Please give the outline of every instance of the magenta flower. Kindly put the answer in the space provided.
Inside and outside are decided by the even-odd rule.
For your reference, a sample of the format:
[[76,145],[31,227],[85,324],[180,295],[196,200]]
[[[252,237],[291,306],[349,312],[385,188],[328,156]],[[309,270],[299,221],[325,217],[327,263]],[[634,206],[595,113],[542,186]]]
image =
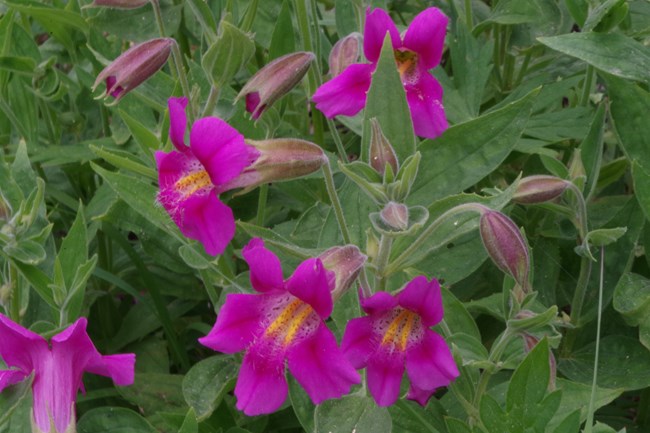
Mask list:
[[345,358],[338,347],[334,336],[323,321],[332,313],[333,303],[330,292],[335,284],[335,273],[325,269],[320,259],[314,258],[303,261],[288,280],[284,281],[280,262],[277,256],[265,248],[262,239],[253,239],[241,252],[249,265],[251,284],[258,294],[229,294],[217,318],[216,324],[207,336],[198,340],[204,345],[225,353],[233,353],[246,350],[235,389],[238,409],[249,415],[258,415],[272,412],[278,409],[286,399],[288,387],[285,375],[285,358],[291,372],[316,405],[329,398],[338,398],[348,393],[352,385],[360,382],[360,376]]
[[186,237],[200,241],[209,255],[221,254],[235,234],[235,222],[232,210],[219,200],[218,194],[229,189],[226,184],[238,176],[244,169],[255,161],[259,152],[252,147],[245,144],[243,136],[224,121],[215,117],[208,117],[197,120],[192,126],[190,134],[190,147],[183,144],[187,121],[185,111],[188,102],[186,98],[170,98],[168,102],[170,117],[169,135],[176,149],[168,153],[157,151],[155,155],[159,173],[159,193],[157,198]]
[[87,319],[81,318],[62,332],[54,336],[49,344],[43,337],[18,325],[0,313],[0,356],[6,365],[14,368],[7,370],[0,370],[0,391],[6,387],[21,381],[33,373],[33,417],[34,431],[60,433],[74,431],[75,416],[74,407],[77,392],[82,385],[82,376],[85,371],[109,377],[118,385],[129,385],[133,383],[135,354],[122,354],[103,356],[96,350],[86,331]]
[[346,328],[341,345],[346,356],[356,368],[366,367],[369,391],[379,406],[390,406],[399,398],[401,380],[405,369],[410,382],[410,387],[407,397],[424,406],[437,388],[447,385],[457,377],[459,373],[449,348],[442,337],[428,328],[440,322],[443,316],[442,298],[438,282],[433,278],[430,283],[423,275],[410,281],[402,291],[395,296],[385,292],[379,292],[361,301],[364,311],[369,315],[351,320]]
[[406,92],[407,101],[410,109],[415,133],[421,137],[434,138],[440,135],[448,126],[442,102],[443,89],[439,83],[428,71],[439,64],[442,54],[448,19],[439,9],[431,7],[426,9],[416,16],[402,37],[388,14],[383,9],[367,10],[364,34],[364,54],[370,64],[351,64],[342,73],[320,87],[312,96],[317,108],[329,118],[339,115],[353,116],[365,107],[372,74],[376,68],[385,35],[389,32],[399,73]]

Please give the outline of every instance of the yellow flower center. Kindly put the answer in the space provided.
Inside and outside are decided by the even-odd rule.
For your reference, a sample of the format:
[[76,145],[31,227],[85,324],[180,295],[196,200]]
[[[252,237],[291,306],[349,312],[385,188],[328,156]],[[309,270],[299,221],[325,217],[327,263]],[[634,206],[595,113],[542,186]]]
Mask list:
[[382,339],[381,344],[382,346],[390,345],[394,345],[400,349],[400,351],[405,351],[410,336],[414,326],[419,319],[419,316],[415,313],[405,309],[402,309],[394,318],[389,325],[387,330]]
[[418,57],[416,53],[412,51],[408,50],[394,50],[395,61],[396,61],[399,74],[402,79],[402,81],[411,79],[417,77],[417,65]]
[[277,317],[273,321],[266,330],[264,336],[276,339],[282,338],[282,344],[286,347],[292,343],[307,320],[311,317],[314,312],[312,307],[299,299],[295,299],[287,305]]
[[175,189],[186,198],[189,196],[202,189],[212,185],[212,183],[208,173],[204,170],[196,170],[198,171],[193,171],[182,177],[173,185]]

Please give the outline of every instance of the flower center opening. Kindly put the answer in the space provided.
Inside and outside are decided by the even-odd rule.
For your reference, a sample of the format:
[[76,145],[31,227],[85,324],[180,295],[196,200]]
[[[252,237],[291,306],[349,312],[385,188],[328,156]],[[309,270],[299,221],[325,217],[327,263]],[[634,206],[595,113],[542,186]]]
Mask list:
[[299,299],[295,299],[287,305],[277,317],[273,321],[266,330],[264,335],[279,341],[286,347],[293,343],[296,338],[300,336],[306,336],[311,333],[312,327],[309,319],[313,317],[314,311],[312,307]]
[[394,50],[394,54],[395,60],[397,64],[398,71],[403,82],[406,81],[412,81],[416,79],[418,75],[417,64],[418,60],[418,56],[415,52],[408,50],[401,49],[399,50]]
[[193,171],[179,179],[174,185],[174,189],[184,196],[185,198],[204,188],[210,187],[212,183],[208,173],[204,170],[196,170],[198,171]]
[[419,316],[415,313],[405,309],[401,309],[401,310],[390,323],[381,341],[381,346],[394,345],[400,349],[400,351],[405,351],[414,326],[419,319]]

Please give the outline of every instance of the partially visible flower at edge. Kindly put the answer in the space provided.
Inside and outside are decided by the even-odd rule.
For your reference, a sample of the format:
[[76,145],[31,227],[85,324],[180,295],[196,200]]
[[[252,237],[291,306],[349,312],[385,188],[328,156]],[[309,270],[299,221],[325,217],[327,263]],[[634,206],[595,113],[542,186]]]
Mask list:
[[157,38],[135,45],[123,53],[101,71],[92,87],[93,92],[102,81],[106,83],[106,91],[100,95],[97,99],[112,95],[115,99],[112,104],[116,103],[126,94],[157,72],[166,62],[171,52],[172,45],[176,43],[173,38]]
[[101,355],[94,346],[86,331],[87,320],[82,317],[62,332],[52,337],[50,344],[41,336],[15,323],[0,313],[0,356],[10,369],[0,371],[0,391],[8,386],[20,382],[34,372],[33,391],[33,407],[32,420],[34,432],[53,433],[75,432],[75,418],[74,405],[77,393],[82,384],[82,374],[86,372],[110,377],[117,385],[123,386],[133,384],[135,358],[134,354]]
[[285,358],[290,371],[316,405],[329,398],[338,398],[348,393],[352,385],[360,382],[360,376],[341,353],[334,336],[323,321],[332,313],[333,303],[331,293],[335,283],[335,273],[325,269],[320,259],[316,258],[307,259],[300,264],[290,278],[283,280],[281,265],[277,256],[265,247],[262,239],[254,238],[242,251],[242,255],[249,265],[251,284],[258,294],[229,294],[217,317],[216,324],[207,336],[199,339],[200,343],[215,350],[227,353],[246,351],[235,388],[238,409],[251,416],[273,412],[279,408],[287,397],[288,385],[285,376]]
[[443,338],[429,328],[442,320],[443,312],[441,293],[439,283],[434,279],[429,282],[424,276],[419,276],[410,281],[403,290],[394,296],[386,292],[377,292],[373,296],[361,299],[361,304],[367,316],[350,320],[346,328],[341,346],[346,356],[356,368],[367,367],[367,378],[369,391],[379,406],[390,406],[399,398],[400,385],[405,369],[410,382],[410,387],[407,398],[415,401],[424,406],[437,388],[446,386],[457,377],[459,373],[449,348]]
[[258,71],[251,77],[238,94],[236,100],[244,96],[246,101],[246,110],[251,113],[251,117],[256,120],[269,107],[277,100],[287,93],[300,82],[308,70],[315,57],[314,53],[308,52],[294,52],[273,60]]
[[170,98],[168,102],[170,119],[169,135],[176,149],[168,153],[157,151],[155,157],[158,168],[159,184],[160,190],[157,198],[185,236],[202,243],[207,253],[214,256],[223,252],[235,233],[235,220],[231,209],[219,200],[218,194],[230,189],[226,184],[236,178],[243,170],[257,159],[259,152],[245,143],[243,136],[223,120],[215,117],[207,117],[199,119],[192,125],[190,133],[190,146],[185,146],[184,137],[187,121],[185,110],[188,102],[187,98]]
[[312,98],[317,108],[330,118],[339,115],[353,116],[365,107],[372,74],[376,68],[385,35],[389,32],[399,73],[405,89],[415,132],[419,137],[434,138],[442,134],[448,126],[442,103],[443,88],[428,71],[438,65],[442,55],[448,19],[439,9],[431,7],[426,9],[415,17],[402,37],[388,14],[382,9],[368,10],[366,14],[366,22],[364,30],[364,55],[370,63],[364,64],[359,63],[348,66],[342,73],[318,88]]

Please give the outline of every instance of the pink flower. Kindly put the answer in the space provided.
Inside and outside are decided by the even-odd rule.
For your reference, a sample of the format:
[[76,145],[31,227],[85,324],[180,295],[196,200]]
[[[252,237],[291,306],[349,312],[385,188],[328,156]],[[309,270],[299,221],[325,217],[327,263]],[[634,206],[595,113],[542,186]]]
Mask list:
[[402,291],[395,296],[385,292],[379,292],[368,298],[362,300],[362,306],[368,316],[351,320],[346,328],[341,346],[346,356],[356,368],[366,367],[369,391],[379,406],[390,406],[399,398],[401,380],[405,369],[411,385],[407,397],[424,406],[437,388],[447,385],[459,375],[458,371],[449,348],[441,336],[428,328],[439,323],[443,316],[442,301],[439,283],[433,278],[430,283],[423,275],[410,281]]
[[277,256],[265,248],[262,239],[253,239],[241,252],[249,265],[252,286],[259,294],[229,294],[219,314],[215,325],[208,335],[198,340],[204,345],[221,352],[232,353],[246,350],[235,389],[238,408],[248,415],[267,414],[278,409],[286,399],[288,387],[285,375],[285,358],[291,372],[316,405],[329,398],[338,398],[348,393],[352,385],[360,382],[360,376],[345,358],[338,347],[334,336],[323,321],[332,313],[333,303],[330,291],[334,288],[335,278],[334,272],[325,269],[320,259],[312,258],[301,263],[290,278],[284,281],[280,262]]
[[329,118],[339,115],[353,116],[365,107],[372,74],[376,68],[385,35],[389,32],[399,73],[405,89],[415,132],[419,137],[434,138],[438,136],[448,127],[442,103],[443,88],[428,71],[439,64],[442,54],[448,19],[439,9],[431,7],[426,9],[416,16],[402,37],[388,14],[383,9],[367,10],[364,34],[364,54],[370,64],[352,64],[339,75],[321,86],[315,93],[312,98],[318,108]]
[[81,318],[62,332],[52,337],[50,344],[41,336],[18,325],[0,313],[0,356],[7,365],[16,369],[0,370],[0,391],[6,387],[21,381],[33,372],[33,421],[39,432],[49,433],[54,425],[53,433],[61,433],[74,430],[75,415],[74,406],[77,392],[82,385],[82,376],[85,371],[109,377],[118,385],[129,385],[133,383],[135,354],[122,354],[103,356],[96,350],[86,331],[87,319]]
[[245,144],[244,137],[224,121],[215,117],[208,117],[197,120],[192,126],[190,134],[190,147],[184,145],[184,136],[187,122],[185,108],[188,102],[186,98],[170,98],[168,102],[170,117],[169,135],[176,149],[168,153],[157,151],[155,155],[159,173],[159,181],[160,191],[157,198],[186,237],[200,241],[209,255],[221,254],[235,234],[235,222],[232,210],[219,200],[218,194],[231,188],[225,185],[235,178],[256,159],[259,153],[252,147]]

